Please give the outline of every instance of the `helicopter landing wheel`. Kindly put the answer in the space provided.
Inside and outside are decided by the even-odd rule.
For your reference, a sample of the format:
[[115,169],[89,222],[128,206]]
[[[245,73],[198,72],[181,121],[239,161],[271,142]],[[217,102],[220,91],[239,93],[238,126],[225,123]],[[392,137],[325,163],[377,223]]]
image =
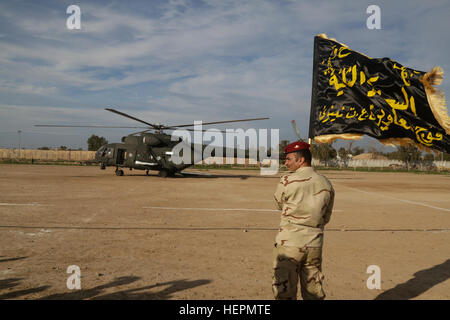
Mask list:
[[169,176],[169,171],[164,169],[162,170],[160,170],[158,175],[161,177],[166,178]]
[[118,169],[117,168],[115,172],[117,176],[123,176],[124,174],[123,170]]

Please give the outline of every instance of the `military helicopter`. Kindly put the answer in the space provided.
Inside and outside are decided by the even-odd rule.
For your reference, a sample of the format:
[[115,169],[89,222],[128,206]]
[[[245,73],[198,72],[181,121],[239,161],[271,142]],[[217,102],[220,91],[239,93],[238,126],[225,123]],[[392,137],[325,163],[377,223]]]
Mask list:
[[[122,143],[114,143],[103,145],[96,151],[95,156],[94,163],[99,163],[102,170],[106,169],[107,165],[116,167],[115,174],[122,177],[124,174],[123,168],[145,170],[148,176],[150,170],[158,171],[160,177],[166,177],[173,176],[177,173],[194,164],[194,157],[195,151],[194,144],[191,144],[191,161],[188,163],[175,164],[171,159],[173,149],[177,144],[182,143],[182,138],[180,137],[174,141],[172,136],[163,132],[165,130],[175,130],[181,128],[188,131],[197,131],[188,127],[194,126],[194,124],[185,124],[173,126],[168,126],[161,124],[152,124],[122,112],[107,107],[106,110],[141,123],[145,124],[147,127],[89,126],[59,125],[34,125],[40,127],[84,127],[107,128],[144,128],[145,130],[122,137]],[[207,125],[260,120],[265,120],[270,118],[254,118],[252,119],[247,119],[220,121],[202,123],[202,126]],[[201,148],[202,154],[206,146],[202,144]],[[235,148],[232,153],[236,155],[237,151]],[[226,149],[224,149],[223,155],[226,155]],[[214,131],[223,132],[220,129]],[[211,156],[215,156],[213,151]]]

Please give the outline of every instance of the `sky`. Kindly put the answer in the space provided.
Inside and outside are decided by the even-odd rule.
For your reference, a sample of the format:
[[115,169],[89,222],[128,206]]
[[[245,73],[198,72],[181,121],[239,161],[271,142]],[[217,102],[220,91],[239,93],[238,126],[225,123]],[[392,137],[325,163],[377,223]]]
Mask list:
[[[322,33],[374,58],[388,57],[410,68],[426,71],[437,65],[450,71],[450,19],[450,1],[403,0],[399,1],[317,1],[232,0],[190,1],[186,0],[164,1],[17,1],[0,1],[0,148],[17,148],[20,142],[22,148],[52,147],[87,148],[87,139],[93,134],[103,136],[110,142],[120,142],[121,137],[138,130],[129,129],[59,128],[33,127],[37,124],[135,126],[141,124],[103,110],[113,108],[149,122],[170,125],[191,123],[195,120],[212,121],[264,117],[270,120],[218,126],[213,128],[275,128],[280,130],[280,139],[294,141],[296,137],[290,121],[295,120],[303,138],[307,138],[310,110],[314,35]],[[378,5],[381,13],[381,29],[368,29],[366,22],[370,15],[367,11],[368,5]],[[78,5],[81,11],[80,29],[68,29],[66,23],[72,14],[66,12],[69,5]],[[386,150],[376,139],[366,138],[352,146],[373,147],[381,151]],[[450,83],[446,75],[439,89],[449,96]],[[346,146],[348,142],[339,141],[335,146]]]

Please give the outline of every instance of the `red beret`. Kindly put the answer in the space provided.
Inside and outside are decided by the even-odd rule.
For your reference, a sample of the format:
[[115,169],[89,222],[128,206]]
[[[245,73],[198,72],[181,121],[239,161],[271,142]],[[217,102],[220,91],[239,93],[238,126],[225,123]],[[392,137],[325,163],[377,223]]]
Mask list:
[[286,154],[304,149],[309,149],[310,147],[311,146],[307,143],[302,141],[296,141],[286,146],[285,149],[284,153]]

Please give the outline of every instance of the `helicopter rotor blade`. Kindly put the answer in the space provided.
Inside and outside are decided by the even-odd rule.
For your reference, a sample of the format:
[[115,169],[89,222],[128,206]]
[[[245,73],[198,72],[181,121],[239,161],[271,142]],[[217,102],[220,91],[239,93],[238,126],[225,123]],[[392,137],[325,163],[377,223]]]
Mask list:
[[295,120],[292,120],[291,123],[293,127],[294,131],[296,134],[296,135],[300,141],[302,141],[298,128],[296,125],[296,124]]
[[93,125],[33,125],[36,127],[67,127],[86,128],[148,128],[146,127],[134,127],[126,126],[128,127],[120,126],[111,126]]
[[[248,119],[232,120],[222,121],[210,122],[202,123],[202,125],[220,124],[225,123],[239,122],[250,121],[260,120],[264,120],[271,119],[266,117],[264,118],[258,118]],[[178,128],[185,127],[194,126],[194,124],[185,124],[183,125],[179,125],[164,127],[162,128],[165,129]]]
[[118,111],[114,109],[109,108],[105,108],[105,110],[115,113],[120,115],[134,120],[145,124],[153,128],[157,129],[159,128],[155,125],[142,120],[134,117],[122,112]]

